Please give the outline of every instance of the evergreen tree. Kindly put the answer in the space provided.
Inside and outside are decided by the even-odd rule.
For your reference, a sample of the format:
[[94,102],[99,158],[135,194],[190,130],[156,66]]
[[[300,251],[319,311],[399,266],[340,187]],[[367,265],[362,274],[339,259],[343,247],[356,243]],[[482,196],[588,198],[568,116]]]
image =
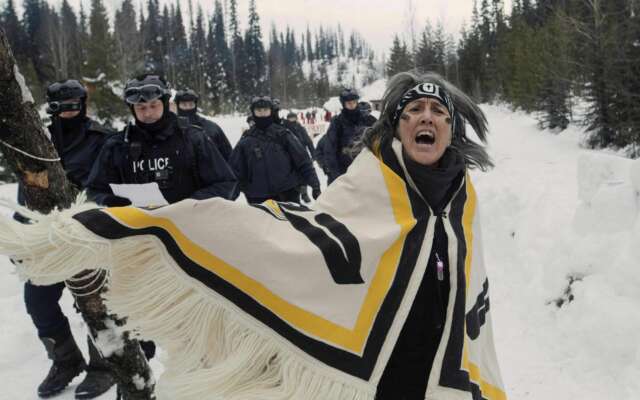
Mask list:
[[210,90],[212,108],[217,112],[224,111],[228,111],[232,108],[232,104],[229,100],[232,94],[232,88],[229,84],[232,68],[232,59],[230,50],[227,44],[223,8],[220,0],[216,0],[214,12],[210,27],[208,43],[209,49],[209,53],[213,57],[209,57],[208,72],[209,79],[208,86]]
[[243,42],[240,32],[239,22],[237,12],[237,0],[230,0],[229,7],[229,20],[230,46],[232,61],[231,87],[234,92],[233,104],[235,105],[238,101],[239,95],[238,91],[241,90],[240,85],[240,77],[242,74],[242,60],[244,59]]
[[386,66],[386,74],[390,77],[400,72],[411,70],[413,66],[413,62],[408,51],[406,43],[402,42],[401,44],[399,37],[395,34],[394,38],[390,56]]
[[[55,72],[50,63],[49,50],[47,46],[49,42],[45,21],[48,11],[48,7],[39,0],[23,0],[24,13],[22,23],[26,34],[24,48],[33,66],[33,70],[35,75],[35,81],[42,85],[55,79]],[[41,89],[36,89],[34,94],[39,98],[44,93]]]
[[306,37],[306,51],[307,57],[309,61],[313,61],[315,59],[313,50],[311,33],[308,25],[307,24]]
[[552,129],[565,130],[570,121],[570,108],[569,101],[571,86],[571,61],[568,57],[571,52],[571,39],[568,32],[565,28],[563,15],[558,12],[554,17],[550,17],[539,33],[542,50],[540,57],[541,74],[543,77],[538,95],[539,100],[538,107],[542,112],[539,117],[540,125]]
[[542,85],[541,75],[538,71],[542,68],[540,56],[543,50],[539,35],[527,22],[522,6],[519,2],[514,2],[510,19],[511,28],[505,40],[501,42],[498,52],[498,63],[502,65],[503,83],[503,97],[517,108],[521,108],[529,112],[534,111],[538,106],[538,98]]
[[61,29],[58,30],[58,34],[64,37],[63,43],[64,41],[66,44],[66,71],[62,74],[66,77],[77,77],[81,76],[82,66],[82,43],[79,41],[81,37],[77,17],[67,0],[63,0],[60,13]]
[[309,25],[307,25],[307,33],[305,37],[306,41],[307,51],[307,59],[310,61],[316,60],[313,52],[313,46],[311,43],[311,32],[309,29]]
[[147,15],[145,23],[140,29],[144,31],[143,42],[145,71],[152,71],[160,74],[164,74],[163,56],[161,49],[162,41],[161,24],[161,20],[158,0],[148,0],[147,5]]
[[106,10],[103,4],[102,0],[92,0],[92,6],[89,20],[90,38],[87,44],[87,55],[86,74],[91,78],[98,78],[103,74],[108,78],[112,78],[115,74],[115,67],[112,63],[112,56],[114,48],[113,40],[109,31],[109,23]]
[[117,75],[120,80],[124,82],[133,77],[136,71],[142,69],[142,59],[140,56],[140,38],[136,23],[136,12],[134,8],[132,0],[124,0],[120,9],[116,11],[114,25],[114,40],[117,64]]
[[262,39],[259,17],[256,8],[255,0],[250,0],[249,7],[249,12],[248,27],[245,34],[244,45],[247,57],[246,70],[247,75],[244,79],[246,82],[246,90],[249,95],[264,92],[266,88],[265,84],[266,80],[266,56]]
[[284,43],[282,43],[276,30],[275,25],[272,24],[270,32],[270,44],[268,54],[268,73],[269,78],[270,92],[273,97],[283,98],[286,91],[286,65],[284,51]]
[[81,70],[82,74],[84,74],[87,56],[88,49],[89,35],[89,31],[86,12],[85,14],[83,3],[81,1],[80,5],[79,16],[79,39],[81,54],[82,65]]
[[92,94],[90,98],[90,110],[108,125],[112,123],[117,117],[127,115],[127,110],[122,101],[110,88],[109,82],[117,76],[116,64],[112,63],[115,50],[115,43],[109,31],[109,23],[106,10],[101,0],[92,0],[92,4],[89,22],[90,38],[87,44],[87,59],[85,69],[85,73],[89,80],[85,82],[89,88]]
[[172,83],[177,87],[184,87],[188,85],[189,79],[189,59],[190,51],[185,28],[183,16],[179,1],[176,1],[171,19],[170,33],[169,58],[168,74]]
[[7,0],[4,8],[0,13],[0,23],[1,23],[13,52],[20,65],[23,62],[27,54],[25,47],[26,36],[22,26],[18,18],[13,0]]
[[192,88],[197,92],[201,94],[205,92],[207,76],[206,75],[206,63],[205,61],[207,53],[206,40],[206,33],[204,23],[204,17],[202,8],[198,5],[195,21],[192,29],[190,38],[191,46],[191,69],[192,73],[189,85]]
[[587,129],[590,133],[588,143],[593,147],[606,147],[614,144],[616,135],[615,122],[615,113],[612,106],[615,102],[616,92],[616,72],[614,64],[614,59],[617,46],[617,39],[614,31],[617,20],[612,20],[606,7],[601,2],[586,2],[580,4],[575,17],[572,21],[580,35],[579,40],[580,46],[579,51],[582,55],[580,68],[584,69],[585,81],[585,94],[590,106],[586,115]]

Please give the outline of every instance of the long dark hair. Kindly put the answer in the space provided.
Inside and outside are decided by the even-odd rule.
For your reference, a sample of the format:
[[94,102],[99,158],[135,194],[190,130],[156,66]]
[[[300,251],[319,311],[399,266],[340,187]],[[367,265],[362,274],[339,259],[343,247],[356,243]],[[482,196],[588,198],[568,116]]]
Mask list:
[[469,123],[483,144],[487,143],[488,124],[484,113],[473,100],[459,89],[436,73],[431,72],[420,74],[411,71],[399,73],[389,79],[382,101],[382,110],[380,118],[373,126],[364,132],[359,148],[366,147],[376,154],[382,148],[389,145],[395,135],[397,127],[393,125],[393,114],[405,93],[418,84],[427,82],[434,83],[442,87],[449,93],[456,111],[455,132],[452,133],[452,148],[460,152],[464,158],[467,166],[471,168],[478,168],[485,171],[494,166],[484,146],[469,139],[466,135],[466,123]]

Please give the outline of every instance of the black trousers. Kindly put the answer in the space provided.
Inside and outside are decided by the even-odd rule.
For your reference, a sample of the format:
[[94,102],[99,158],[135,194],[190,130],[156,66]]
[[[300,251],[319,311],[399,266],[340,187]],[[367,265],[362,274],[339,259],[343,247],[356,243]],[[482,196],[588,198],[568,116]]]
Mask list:
[[32,320],[37,330],[39,337],[44,337],[51,338],[57,341],[61,341],[69,337],[71,333],[68,320],[62,311],[59,302],[65,287],[63,282],[47,286],[38,286],[27,282],[24,286],[24,298],[26,309]]

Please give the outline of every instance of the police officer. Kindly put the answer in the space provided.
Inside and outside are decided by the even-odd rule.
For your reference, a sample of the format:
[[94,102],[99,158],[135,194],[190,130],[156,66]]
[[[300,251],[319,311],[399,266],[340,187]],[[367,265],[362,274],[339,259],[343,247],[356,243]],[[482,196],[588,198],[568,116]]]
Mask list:
[[371,116],[372,108],[372,107],[370,103],[366,101],[361,101],[358,103],[358,107],[362,114],[365,121],[365,125],[370,126],[372,126],[377,120],[372,114]]
[[[289,112],[286,119],[283,119],[281,122],[284,127],[293,134],[296,138],[308,151],[309,156],[312,161],[314,154],[313,142],[306,130],[302,125],[297,122],[297,114],[293,112]],[[298,188],[303,201],[308,203],[311,201],[308,194],[306,185],[302,185]]]
[[231,169],[211,139],[199,126],[189,124],[188,120],[178,117],[168,109],[170,94],[165,80],[157,75],[146,74],[130,80],[125,84],[124,97],[134,117],[136,123],[129,123],[122,133],[111,138],[105,144],[91,172],[88,182],[89,194],[97,203],[109,206],[124,206],[131,203],[129,199],[114,195],[109,184],[125,183],[132,184],[157,183],[162,194],[169,204],[188,198],[201,199],[219,197],[233,200],[237,195],[237,181]]
[[326,134],[327,138],[325,142],[324,155],[325,163],[329,173],[328,178],[329,183],[346,172],[354,157],[352,153],[353,146],[360,138],[365,128],[369,126],[362,113],[358,108],[358,103],[359,95],[354,89],[344,89],[341,93],[339,98],[343,108],[340,114],[332,118],[331,122]]
[[200,126],[204,131],[213,141],[216,145],[220,153],[226,161],[228,161],[232,150],[232,148],[224,132],[220,126],[214,122],[204,118],[198,115],[197,109],[199,97],[192,89],[178,91],[174,97],[174,101],[177,106],[177,112],[179,116],[187,118],[191,124]]
[[314,149],[313,142],[306,129],[298,122],[297,118],[297,114],[293,112],[289,112],[286,119],[283,122],[283,126],[293,133],[300,142],[300,143],[304,145],[309,152],[310,156],[313,157],[314,153]]
[[[27,282],[24,287],[24,297],[27,311],[30,315],[52,363],[49,372],[36,391],[40,397],[50,397],[60,392],[79,374],[86,369],[87,374],[82,382],[75,388],[75,399],[92,399],[107,391],[115,382],[107,364],[88,337],[89,361],[88,366],[72,335],[68,320],[58,304],[66,284],[62,282],[47,286],[37,286]],[[87,91],[81,83],[76,80],[70,79],[51,84],[47,90],[47,111],[51,116],[51,123],[48,127],[53,144],[59,155],[68,180],[82,191],[86,186],[86,182],[93,163],[106,140],[115,133],[87,117],[86,112]],[[19,186],[18,197],[19,203],[25,205],[23,188]],[[26,222],[23,217],[16,215],[16,219]]]
[[311,186],[314,199],[320,195],[320,185],[316,174],[309,156],[295,136],[281,125],[274,122],[273,113],[273,102],[268,96],[253,98],[250,107],[254,122],[254,126],[242,136],[232,153],[230,162],[239,179],[240,187],[249,203],[260,203],[268,199],[280,201],[300,202],[298,187],[303,184]]

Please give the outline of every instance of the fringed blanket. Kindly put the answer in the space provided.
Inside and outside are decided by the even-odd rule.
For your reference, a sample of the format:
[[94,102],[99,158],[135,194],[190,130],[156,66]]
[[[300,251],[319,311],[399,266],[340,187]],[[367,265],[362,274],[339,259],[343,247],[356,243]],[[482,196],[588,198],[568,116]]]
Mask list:
[[[86,268],[107,267],[111,276],[107,304],[143,336],[154,340],[169,354],[157,389],[160,399],[291,400],[371,400],[425,272],[436,219],[407,180],[398,142],[379,158],[364,150],[346,174],[329,187],[312,208],[270,201],[254,206],[217,199],[202,201],[189,200],[154,210],[133,208],[100,208],[84,204],[45,216],[19,209],[36,222],[24,226],[4,218],[0,224],[0,251],[22,262],[19,271],[35,283],[46,284],[66,279]],[[426,399],[505,399],[493,345],[488,290],[480,246],[475,193],[467,177],[446,211],[445,227],[449,240],[450,277],[451,289],[444,332],[429,379]]]

